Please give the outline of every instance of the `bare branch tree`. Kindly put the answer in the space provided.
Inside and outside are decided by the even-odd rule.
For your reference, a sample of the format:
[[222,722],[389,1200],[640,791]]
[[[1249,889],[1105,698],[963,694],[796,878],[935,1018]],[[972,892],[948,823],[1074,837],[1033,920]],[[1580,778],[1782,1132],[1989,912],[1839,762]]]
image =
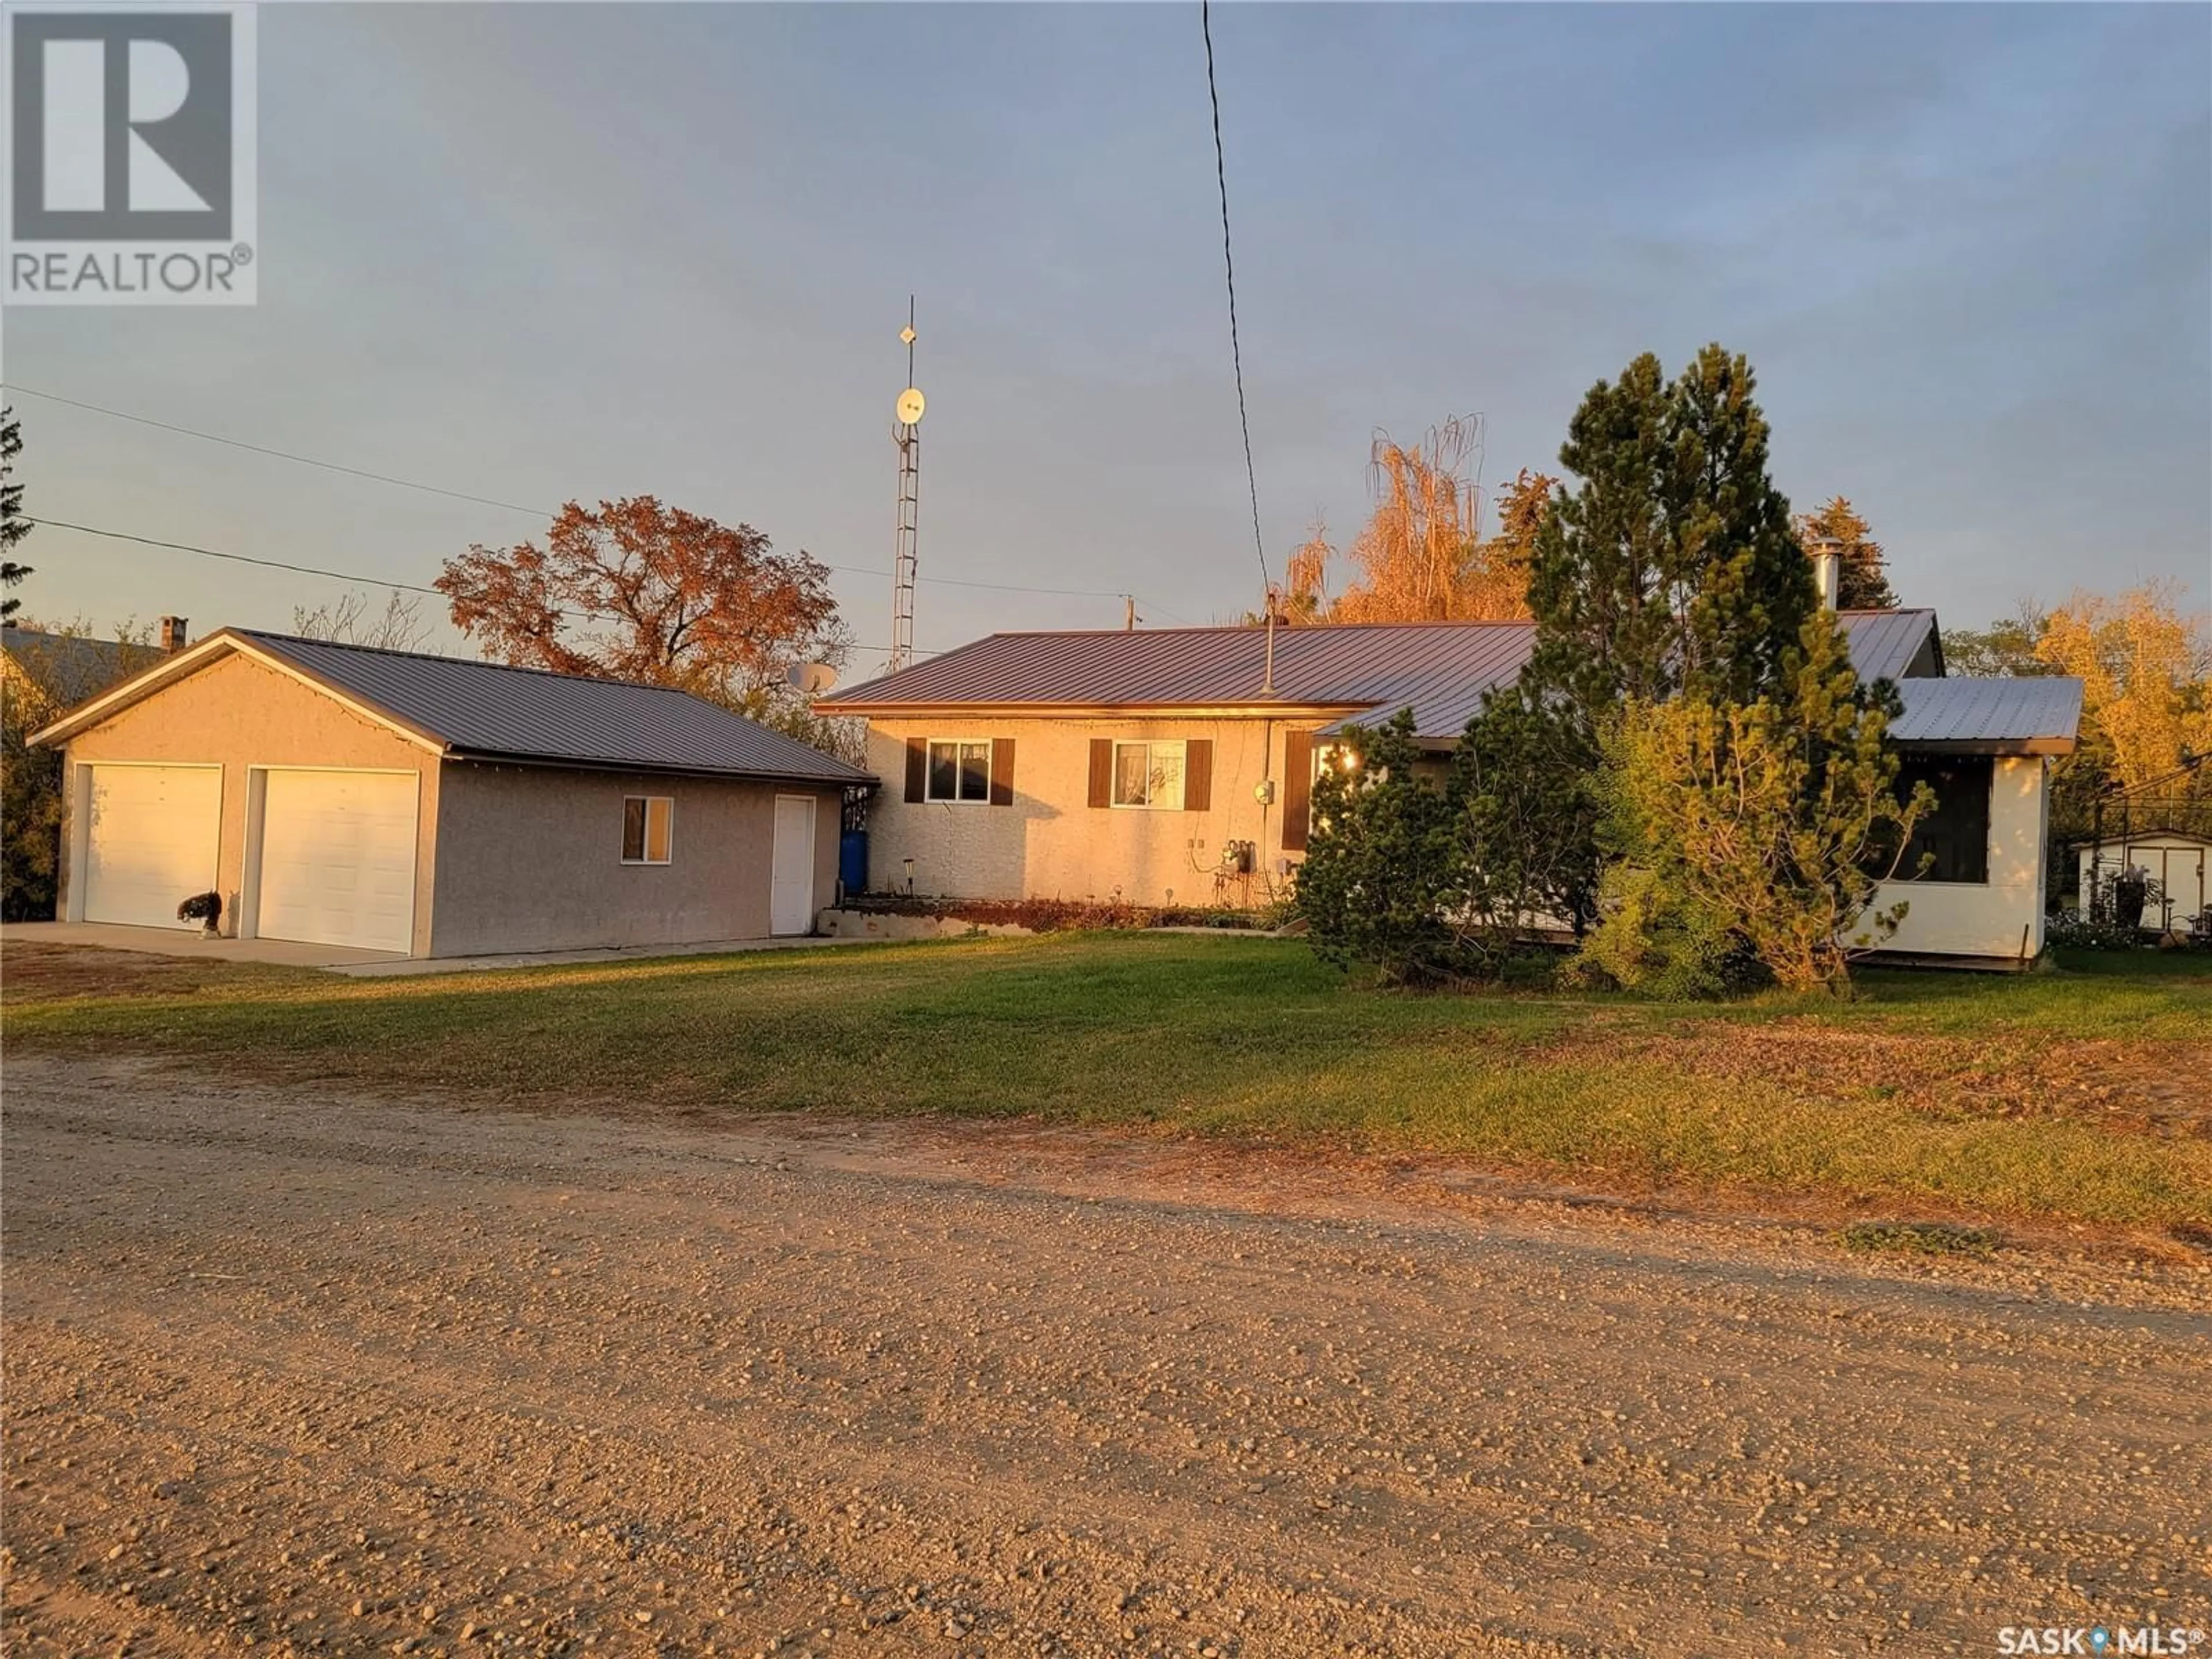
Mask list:
[[418,651],[431,640],[431,625],[422,617],[420,599],[391,589],[383,611],[373,614],[367,593],[349,591],[331,603],[314,607],[295,606],[293,631],[301,637],[391,650]]

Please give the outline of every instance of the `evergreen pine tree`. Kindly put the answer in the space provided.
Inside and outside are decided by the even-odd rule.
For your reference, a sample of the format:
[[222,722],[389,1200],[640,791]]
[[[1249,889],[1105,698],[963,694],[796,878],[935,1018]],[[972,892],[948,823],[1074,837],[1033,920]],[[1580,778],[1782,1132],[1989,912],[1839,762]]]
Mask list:
[[1767,477],[1768,426],[1752,396],[1755,383],[1747,362],[1712,344],[1670,386],[1650,353],[1635,360],[1615,383],[1595,386],[1573,418],[1559,459],[1582,482],[1560,494],[1536,539],[1529,591],[1537,641],[1522,682],[1549,701],[1565,703],[1590,733],[1625,699],[1658,703],[1686,686],[1718,699],[1747,702],[1773,685],[1817,599],[1808,563],[1791,527],[1787,501]]
[[1788,501],[1767,477],[1769,427],[1752,396],[1756,385],[1747,361],[1715,343],[1706,346],[1674,386],[1669,437],[1674,471],[1666,517],[1673,531],[1666,576],[1673,606],[1683,620],[1680,681],[1684,689],[1720,701],[1748,704],[1774,689],[1819,599],[1812,572],[1792,526]]
[[[0,556],[10,555],[33,526],[21,514],[22,486],[13,480],[14,459],[21,450],[20,423],[11,410],[0,410]],[[32,568],[0,556],[0,586],[14,587],[33,573]],[[0,618],[15,615],[21,601],[11,596],[0,602]]]
[[[1540,748],[1565,774],[1547,785],[1555,809],[1518,866],[1544,868],[1578,933],[1595,917],[1600,866],[1595,788],[1605,730],[1626,704],[1658,705],[1686,690],[1713,702],[1750,703],[1774,689],[1818,599],[1809,566],[1791,528],[1788,504],[1766,474],[1769,428],[1753,396],[1754,380],[1747,362],[1711,344],[1670,385],[1656,356],[1639,356],[1613,383],[1598,382],[1572,418],[1559,459],[1580,482],[1555,495],[1534,544],[1528,599],[1536,625],[1533,654],[1516,686],[1492,695],[1465,734],[1462,751],[1471,757]],[[1499,823],[1486,827],[1486,856],[1498,858]]]

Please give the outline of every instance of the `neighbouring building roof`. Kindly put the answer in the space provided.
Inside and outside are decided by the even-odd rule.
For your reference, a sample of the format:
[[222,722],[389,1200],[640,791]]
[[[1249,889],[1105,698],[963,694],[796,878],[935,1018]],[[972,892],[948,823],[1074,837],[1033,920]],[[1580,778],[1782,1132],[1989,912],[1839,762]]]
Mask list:
[[[1524,621],[1332,625],[1276,629],[1273,696],[1261,693],[1266,672],[1267,630],[1244,626],[1154,630],[996,634],[894,674],[817,700],[822,713],[884,714],[962,709],[1048,713],[1089,710],[1226,708],[1257,712],[1275,707],[1340,713],[1348,721],[1377,718],[1411,707],[1422,738],[1455,739],[1489,690],[1516,679],[1533,647],[1534,625]],[[1867,679],[1942,672],[1932,611],[1842,612],[1854,664]]]
[[33,734],[41,742],[58,741],[106,718],[228,651],[273,660],[441,749],[449,758],[842,784],[874,781],[866,771],[680,690],[428,654],[362,647],[240,629],[224,629]]
[[2071,837],[2070,841],[2084,854],[2110,848],[2121,848],[2167,842],[2176,842],[2196,847],[2212,848],[2212,836],[2166,825],[2157,825],[2124,834],[2116,832],[2106,835],[2102,841],[2094,842],[2087,836]]
[[1905,679],[1897,683],[1904,709],[1889,730],[1899,746],[1924,750],[2033,755],[2071,753],[2077,744],[2084,686],[2079,678],[2054,677]]
[[63,633],[9,624],[0,629],[0,647],[39,677],[61,686],[87,688],[72,695],[81,696],[105,688],[161,659],[163,653],[157,646]]

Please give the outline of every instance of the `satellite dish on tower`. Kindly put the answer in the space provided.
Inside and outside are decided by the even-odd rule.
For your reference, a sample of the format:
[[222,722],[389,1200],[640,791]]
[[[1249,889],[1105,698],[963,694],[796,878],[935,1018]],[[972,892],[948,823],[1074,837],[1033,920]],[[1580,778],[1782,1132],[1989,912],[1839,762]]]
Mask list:
[[896,404],[896,419],[902,424],[909,426],[918,424],[925,411],[926,403],[923,394],[919,389],[910,386],[900,393]]

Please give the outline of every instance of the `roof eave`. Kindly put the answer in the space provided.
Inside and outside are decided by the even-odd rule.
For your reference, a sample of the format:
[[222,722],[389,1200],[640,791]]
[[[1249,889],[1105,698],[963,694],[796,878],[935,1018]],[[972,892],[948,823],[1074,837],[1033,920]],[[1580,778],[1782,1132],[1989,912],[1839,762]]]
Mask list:
[[453,748],[444,757],[450,761],[620,774],[690,777],[705,780],[767,783],[805,783],[831,787],[880,787],[880,778],[857,769],[846,772],[801,772],[707,767],[686,767],[605,759]]
[[1295,702],[1274,701],[1181,702],[1156,701],[1117,702],[1013,702],[994,701],[843,703],[817,700],[812,712],[823,717],[920,718],[942,714],[1025,718],[1106,718],[1134,715],[1170,715],[1178,718],[1338,718],[1374,707],[1372,701]]
[[1924,739],[1893,738],[1894,747],[1902,751],[1934,754],[1990,755],[2009,757],[2063,757],[2075,752],[2079,739],[2071,736],[2042,736],[2027,738]]

